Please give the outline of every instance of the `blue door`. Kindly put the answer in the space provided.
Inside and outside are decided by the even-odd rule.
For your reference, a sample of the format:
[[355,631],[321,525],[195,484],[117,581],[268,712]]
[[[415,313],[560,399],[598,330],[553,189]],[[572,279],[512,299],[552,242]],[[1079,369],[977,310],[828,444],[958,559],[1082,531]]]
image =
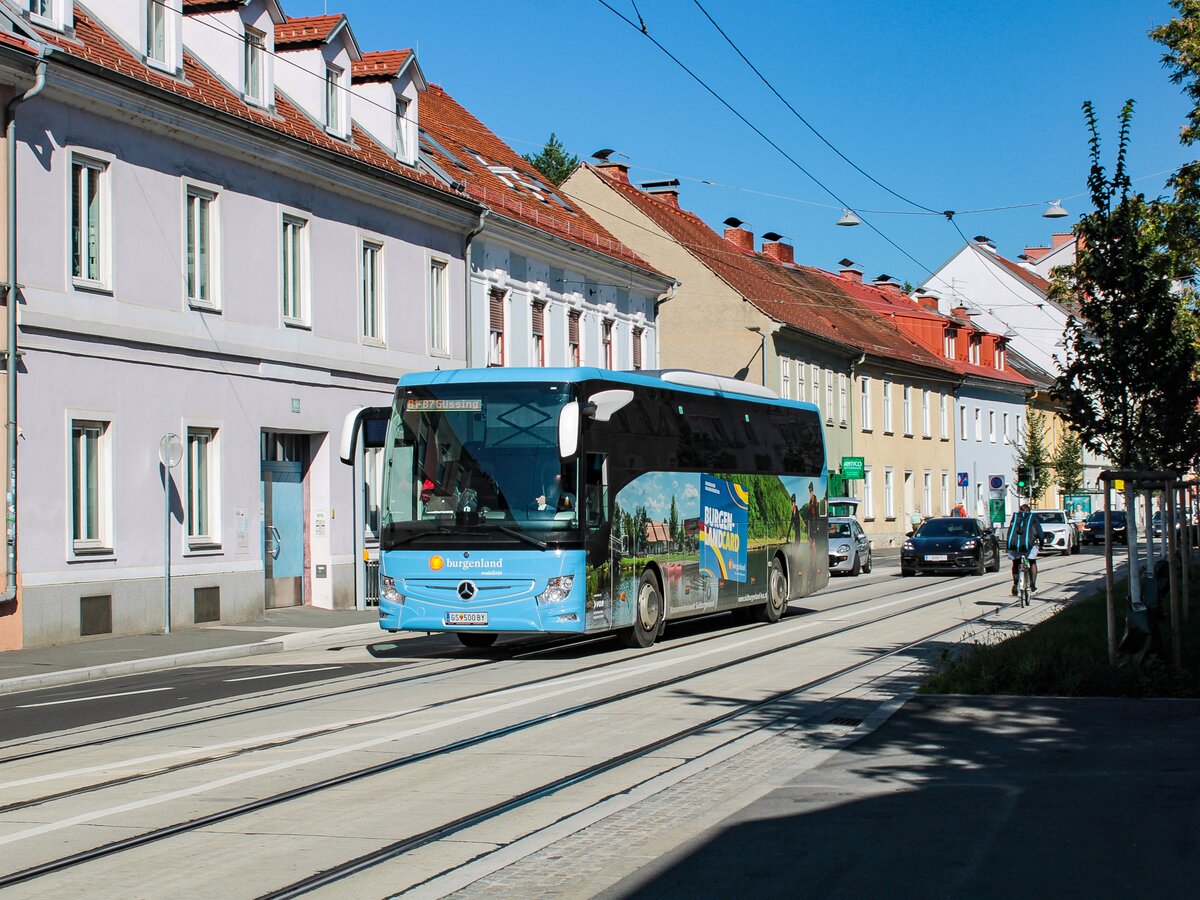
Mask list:
[[263,517],[263,551],[265,578],[265,607],[272,608],[301,605],[304,601],[305,547],[304,514],[304,464],[302,460],[262,459],[261,466],[261,481]]

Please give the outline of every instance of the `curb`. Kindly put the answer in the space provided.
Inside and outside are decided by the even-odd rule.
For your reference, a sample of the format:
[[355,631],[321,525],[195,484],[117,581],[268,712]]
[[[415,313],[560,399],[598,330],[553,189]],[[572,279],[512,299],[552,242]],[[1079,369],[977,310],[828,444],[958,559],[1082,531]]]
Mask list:
[[371,636],[379,632],[378,624],[371,622],[354,625],[287,634],[257,642],[105,664],[87,668],[70,669],[0,680],[0,695],[81,683],[97,680],[164,670],[211,662],[256,656],[316,647],[331,643]]

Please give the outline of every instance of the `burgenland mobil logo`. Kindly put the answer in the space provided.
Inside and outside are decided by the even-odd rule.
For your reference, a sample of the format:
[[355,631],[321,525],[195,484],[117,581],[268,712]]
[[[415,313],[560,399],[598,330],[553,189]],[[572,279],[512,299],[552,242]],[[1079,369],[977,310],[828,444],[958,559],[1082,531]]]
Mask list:
[[431,571],[438,572],[445,570],[460,572],[476,571],[497,572],[503,568],[503,558],[463,558],[459,559],[449,558],[436,554],[430,557],[428,564]]

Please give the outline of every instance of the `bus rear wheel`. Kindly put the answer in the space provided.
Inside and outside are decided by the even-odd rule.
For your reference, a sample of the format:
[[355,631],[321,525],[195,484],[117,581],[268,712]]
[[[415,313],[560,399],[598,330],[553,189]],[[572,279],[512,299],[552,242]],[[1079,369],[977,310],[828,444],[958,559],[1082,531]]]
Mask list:
[[629,648],[642,649],[650,647],[656,639],[662,624],[664,609],[663,600],[656,575],[648,568],[642,575],[637,592],[633,625],[621,633],[622,642]]
[[497,639],[497,634],[480,632],[474,633],[469,633],[459,632],[457,635],[460,641],[465,647],[473,649],[485,649],[491,647]]
[[787,579],[779,559],[772,559],[768,567],[767,590],[767,602],[758,609],[758,620],[768,623],[779,622],[788,603],[788,590]]

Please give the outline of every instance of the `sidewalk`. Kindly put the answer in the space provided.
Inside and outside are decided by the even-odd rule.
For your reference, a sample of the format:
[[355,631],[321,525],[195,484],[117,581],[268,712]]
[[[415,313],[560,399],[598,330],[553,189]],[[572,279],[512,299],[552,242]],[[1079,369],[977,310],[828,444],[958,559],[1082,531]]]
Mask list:
[[377,610],[329,610],[304,606],[267,611],[262,619],[250,623],[191,627],[170,633],[107,638],[60,646],[0,652],[0,694],[41,688],[214,661],[272,653],[331,642],[369,638],[379,634]]

